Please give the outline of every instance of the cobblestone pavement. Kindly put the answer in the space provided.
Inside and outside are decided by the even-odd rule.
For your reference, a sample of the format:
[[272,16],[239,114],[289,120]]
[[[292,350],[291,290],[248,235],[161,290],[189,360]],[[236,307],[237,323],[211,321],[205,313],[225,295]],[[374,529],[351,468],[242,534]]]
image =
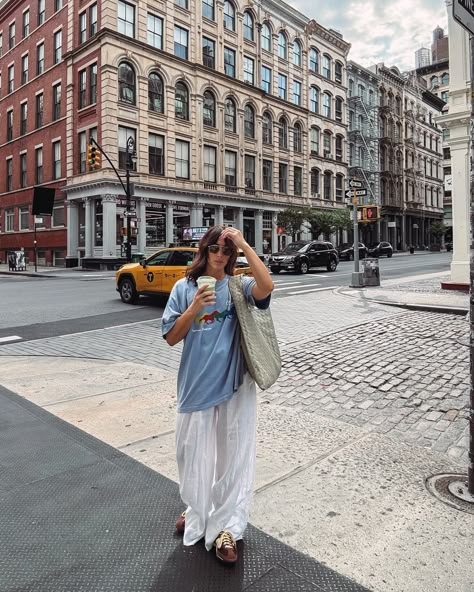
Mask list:
[[443,294],[446,295],[446,290],[441,288],[441,283],[450,280],[450,276],[448,274],[444,276],[410,282],[403,281],[399,283],[394,280],[383,282],[383,290],[401,290],[418,293]]
[[390,318],[343,330],[321,339],[306,342],[304,349],[296,347],[286,349],[283,361],[283,371],[276,385],[261,395],[268,402],[302,409],[393,436],[420,446],[442,452],[467,463],[468,433],[469,374],[468,324],[465,318],[452,315],[422,312],[410,312]]

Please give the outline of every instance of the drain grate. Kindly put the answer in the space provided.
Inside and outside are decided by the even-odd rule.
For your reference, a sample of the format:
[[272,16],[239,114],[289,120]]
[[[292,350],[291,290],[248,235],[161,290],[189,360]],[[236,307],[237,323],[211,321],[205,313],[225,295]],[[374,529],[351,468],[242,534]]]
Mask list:
[[426,480],[426,485],[429,492],[441,501],[461,511],[474,514],[474,497],[470,495],[467,489],[467,474],[439,474],[431,477]]

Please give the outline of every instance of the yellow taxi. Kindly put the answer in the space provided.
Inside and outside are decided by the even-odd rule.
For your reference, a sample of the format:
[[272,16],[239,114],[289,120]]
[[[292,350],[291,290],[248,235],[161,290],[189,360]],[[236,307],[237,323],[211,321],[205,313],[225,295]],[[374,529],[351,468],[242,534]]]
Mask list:
[[[124,265],[117,270],[115,276],[117,289],[123,302],[129,304],[137,304],[140,295],[153,295],[168,296],[176,282],[186,276],[186,271],[198,251],[196,247],[175,247],[160,250],[148,258],[142,259],[140,263],[129,263]],[[243,252],[239,251],[234,274],[251,274],[250,268]]]

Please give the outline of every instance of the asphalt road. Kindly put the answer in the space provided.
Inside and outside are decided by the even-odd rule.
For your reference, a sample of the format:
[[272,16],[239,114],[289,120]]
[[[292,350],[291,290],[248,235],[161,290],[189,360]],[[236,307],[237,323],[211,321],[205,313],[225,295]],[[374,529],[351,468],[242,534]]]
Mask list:
[[[137,322],[161,317],[164,303],[162,299],[142,298],[137,306],[123,305],[115,288],[113,272],[57,271],[56,276],[42,279],[0,275],[0,290],[2,306],[0,312],[0,345],[17,341],[23,341],[74,333]],[[325,270],[314,270],[303,276],[283,272],[273,276],[275,284],[274,298],[282,298],[349,285],[354,262],[341,262],[334,274]],[[401,278],[449,270],[452,253],[432,253],[401,256],[379,259],[381,280]]]

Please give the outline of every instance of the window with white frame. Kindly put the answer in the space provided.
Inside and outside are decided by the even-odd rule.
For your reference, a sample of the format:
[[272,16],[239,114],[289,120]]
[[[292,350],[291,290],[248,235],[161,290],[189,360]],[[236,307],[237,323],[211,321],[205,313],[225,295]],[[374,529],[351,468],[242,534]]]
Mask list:
[[245,177],[245,189],[255,189],[255,156],[245,155],[244,173]]
[[[24,189],[27,185],[27,152],[20,154],[20,187]],[[21,221],[20,223],[20,230],[21,228]]]
[[314,197],[319,197],[320,189],[320,173],[319,169],[315,168],[312,168],[311,171],[310,175],[311,195]]
[[136,161],[133,157],[134,155],[128,150],[127,152],[127,146],[130,137],[135,147],[135,153],[136,151],[136,129],[123,126],[119,126],[118,131],[118,135],[119,143],[118,147],[119,151],[119,169],[127,169],[127,163],[134,170],[136,170]]
[[280,74],[278,74],[278,96],[282,99],[286,100],[287,98],[287,79],[286,75]]
[[313,127],[311,128],[310,137],[310,143],[311,141],[310,150],[312,155],[318,155],[319,153],[319,141],[320,131],[317,127]]
[[6,186],[7,192],[11,192],[13,189],[13,160],[14,159],[10,158],[6,160]]
[[45,0],[38,0],[38,26],[42,25],[45,21]]
[[225,185],[228,187],[236,187],[237,183],[236,171],[237,155],[235,152],[229,151],[225,151]]
[[310,89],[310,110],[314,113],[318,113],[319,111],[319,89],[316,87],[312,86]]
[[118,32],[133,38],[135,37],[135,6],[129,3],[122,0],[118,0],[118,19],[117,24]]
[[22,22],[22,37],[25,38],[30,35],[30,14],[29,10],[27,10],[23,13]]
[[8,67],[8,85],[7,89],[9,94],[13,92],[14,90],[14,66],[13,64]]
[[267,93],[271,93],[271,81],[272,73],[271,69],[266,66],[262,66],[262,89]]
[[236,64],[235,55],[236,57],[235,51],[229,48],[224,47],[224,68],[225,74],[234,78],[235,78],[235,62]]
[[53,167],[53,179],[57,179],[61,178],[61,145],[60,141],[55,141],[52,145]]
[[20,111],[21,118],[20,119],[20,134],[24,136],[27,132],[27,102],[25,102],[21,104]]
[[176,178],[189,179],[190,177],[190,146],[189,142],[182,140],[176,140]]
[[283,59],[286,60],[287,58],[288,49],[287,44],[288,46],[286,35],[282,32],[280,32],[278,36],[278,57]]
[[174,29],[174,54],[179,57],[183,59],[188,59],[188,31],[185,29],[176,25]]
[[9,25],[9,49],[12,49],[15,45],[15,41],[16,29],[15,22],[14,22]]
[[54,38],[53,42],[54,50],[53,63],[56,64],[60,62],[61,61],[62,51],[62,32],[61,30],[54,32]]
[[164,143],[165,139],[164,136],[152,133],[149,133],[149,140],[148,144],[149,150],[149,173],[163,176],[165,175],[164,162]]
[[52,115],[53,122],[61,117],[61,82],[53,86],[53,117]]
[[302,173],[303,169],[299,166],[295,166],[294,169],[294,177],[293,181],[294,189],[294,195],[298,196],[302,196]]
[[202,0],[202,16],[210,20],[214,20],[215,16],[215,11],[214,0]]
[[27,207],[21,207],[19,210],[19,230],[29,230],[29,208]]
[[161,49],[163,48],[163,19],[155,15],[148,13],[147,26],[147,42],[154,47]]
[[271,51],[271,31],[270,26],[266,23],[265,22],[262,26],[261,35],[261,43],[262,49],[263,49],[267,51]]
[[235,31],[235,8],[233,4],[230,0],[225,0],[224,5],[224,28],[231,31]]
[[287,193],[288,185],[288,165],[285,163],[279,163],[279,193]]
[[89,75],[89,104],[91,105],[97,103],[97,64],[93,64],[88,67]]
[[301,67],[302,61],[302,50],[300,42],[296,39],[293,45],[293,64],[296,66]]
[[251,40],[249,41],[254,41],[254,20],[252,14],[248,11],[244,11],[243,29],[243,33],[244,39]]
[[35,150],[35,159],[36,183],[39,184],[43,182],[43,149],[44,148],[40,147]]
[[246,56],[244,56],[243,61],[243,66],[244,82],[246,82],[253,85],[254,83],[254,60]]
[[204,148],[203,158],[204,170],[203,169],[204,182],[211,183],[216,183],[216,159],[217,151],[214,146],[209,146],[205,145]]
[[23,85],[27,83],[28,81],[28,54],[27,54],[23,56],[22,55],[21,64],[21,69],[22,67],[21,74],[21,84]]
[[52,220],[52,226],[54,227],[65,226],[64,205],[62,204],[57,204],[59,205],[54,205],[53,209]]
[[14,209],[8,209],[6,210],[5,211],[5,231],[8,232],[13,232],[14,230]]
[[89,36],[91,37],[97,33],[97,4],[95,3],[89,7]]
[[301,105],[301,82],[294,80],[293,83],[293,103],[296,105]]
[[86,11],[83,11],[79,16],[79,43],[81,44],[85,42],[87,38],[87,15]]
[[263,178],[263,191],[273,191],[273,186],[272,175],[273,163],[271,160],[263,160],[262,174]]
[[327,54],[323,55],[322,64],[322,74],[324,78],[330,79],[331,77],[330,62],[330,58]]
[[43,74],[44,70],[44,43],[40,43],[37,47],[37,75]]
[[327,93],[323,93],[323,115],[328,118],[331,118],[331,97],[332,96]]

